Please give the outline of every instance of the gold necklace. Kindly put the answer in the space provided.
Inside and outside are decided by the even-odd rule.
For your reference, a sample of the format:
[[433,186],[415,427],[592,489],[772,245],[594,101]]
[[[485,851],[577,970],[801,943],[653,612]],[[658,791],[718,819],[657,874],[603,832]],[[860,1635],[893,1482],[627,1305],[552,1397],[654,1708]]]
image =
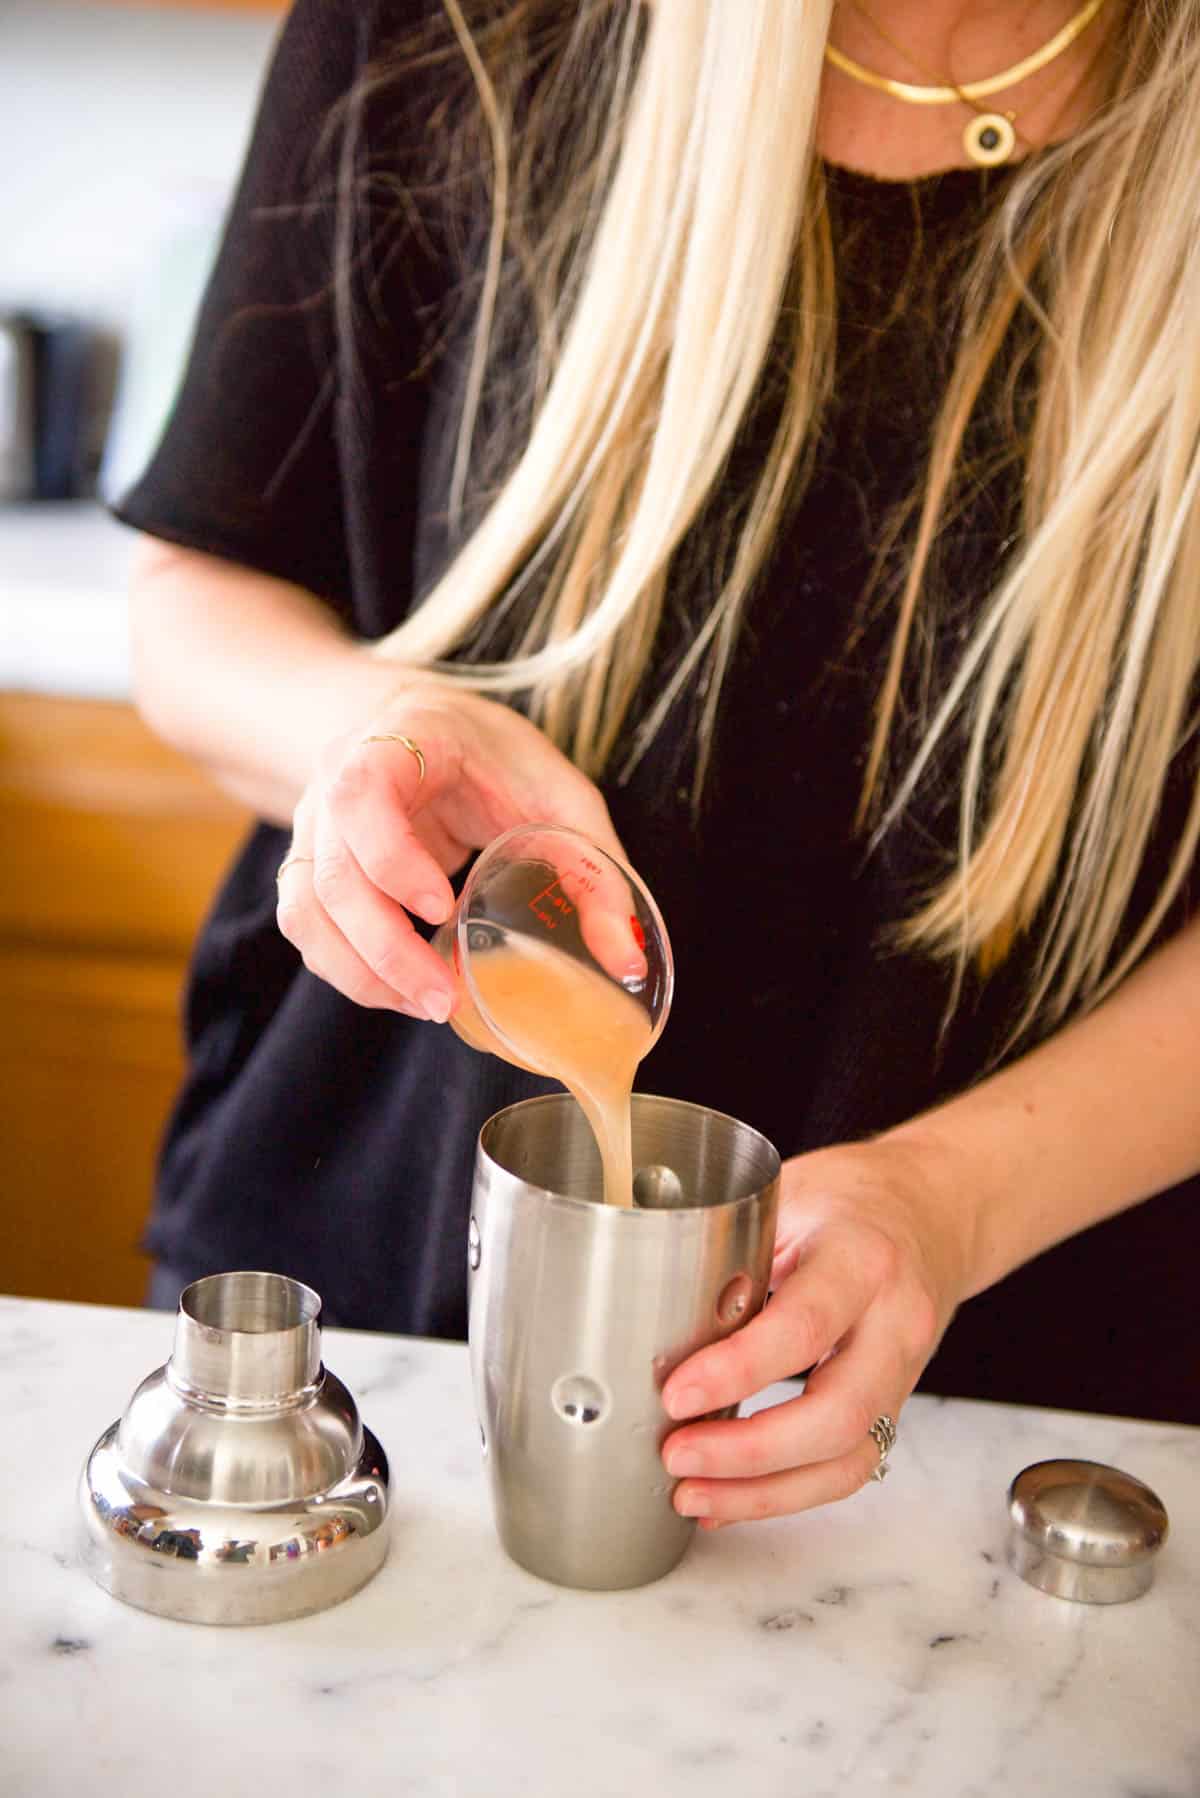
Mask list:
[[[973,162],[985,168],[1006,162],[1016,145],[1015,114],[980,110],[975,103],[1014,86],[1052,62],[1080,37],[1102,8],[1106,0],[1088,0],[1047,43],[1016,64],[991,77],[963,84],[916,85],[878,75],[827,43],[824,54],[830,64],[857,82],[917,106],[965,103],[975,108],[976,114],[963,132],[964,149]],[[855,5],[882,40],[912,61],[909,52],[893,41],[865,8]]]

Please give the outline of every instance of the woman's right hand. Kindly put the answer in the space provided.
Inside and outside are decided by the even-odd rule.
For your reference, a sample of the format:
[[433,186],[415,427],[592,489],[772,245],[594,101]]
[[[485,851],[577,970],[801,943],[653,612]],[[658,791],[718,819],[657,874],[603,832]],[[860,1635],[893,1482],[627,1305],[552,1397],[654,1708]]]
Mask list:
[[[278,925],[311,970],[355,1002],[440,1022],[448,1018],[456,1000],[452,977],[439,956],[415,931],[409,913],[437,926],[449,916],[455,902],[449,878],[496,835],[522,822],[543,821],[574,828],[624,859],[600,791],[533,724],[509,707],[431,677],[418,677],[363,725],[327,744],[294,812],[292,843],[279,878]],[[397,739],[403,735],[419,746],[424,762],[424,778],[417,757]]]

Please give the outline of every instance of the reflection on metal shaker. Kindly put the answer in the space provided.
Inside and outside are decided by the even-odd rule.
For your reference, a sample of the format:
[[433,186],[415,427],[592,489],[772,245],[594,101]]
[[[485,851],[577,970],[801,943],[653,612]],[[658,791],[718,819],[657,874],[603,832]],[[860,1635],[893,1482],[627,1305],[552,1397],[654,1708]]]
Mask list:
[[[637,1094],[632,1101],[634,1168],[670,1169],[684,1192],[667,1183],[668,1208],[619,1209],[603,1204],[600,1163],[590,1128],[574,1100],[562,1095],[525,1101],[494,1116],[481,1132],[474,1185],[469,1256],[471,1367],[498,1533],[508,1554],[530,1571],[558,1584],[596,1589],[635,1587],[661,1577],[680,1560],[695,1525],[675,1512],[660,1449],[672,1427],[659,1396],[669,1374],[688,1355],[749,1321],[765,1301],[773,1251],[780,1161],[776,1150],[752,1128],[703,1107]],[[660,1178],[643,1184],[642,1207],[664,1184]]]

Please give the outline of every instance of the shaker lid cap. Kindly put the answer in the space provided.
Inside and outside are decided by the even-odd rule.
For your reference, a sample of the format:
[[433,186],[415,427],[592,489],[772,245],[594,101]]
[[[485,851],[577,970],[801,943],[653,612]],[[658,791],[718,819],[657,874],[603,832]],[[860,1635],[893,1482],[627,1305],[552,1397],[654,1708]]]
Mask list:
[[1052,1594],[1092,1602],[1119,1602],[1147,1590],[1153,1576],[1153,1560],[1168,1535],[1168,1516],[1161,1500],[1147,1484],[1113,1466],[1084,1460],[1055,1459],[1032,1464],[1016,1476],[1009,1490],[1010,1562],[1027,1581]]

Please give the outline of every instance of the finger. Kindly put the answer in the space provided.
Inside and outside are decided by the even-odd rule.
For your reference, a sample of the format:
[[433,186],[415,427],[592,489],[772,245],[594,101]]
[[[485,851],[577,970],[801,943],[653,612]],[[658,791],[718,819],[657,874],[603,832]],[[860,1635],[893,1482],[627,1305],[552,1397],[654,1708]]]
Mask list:
[[322,810],[328,813],[338,837],[344,841],[370,886],[436,926],[448,917],[455,901],[444,869],[413,827],[413,812],[427,804],[438,782],[452,776],[452,758],[440,737],[430,734],[422,746],[426,778],[414,753],[399,741],[364,739],[339,753],[340,759],[323,791]]
[[351,1000],[367,1008],[392,1010],[425,1021],[429,1015],[410,1003],[374,975],[341,934],[315,898],[308,863],[287,867],[280,877],[276,916],[279,932],[298,949],[307,970],[322,979]]
[[819,1238],[795,1272],[776,1291],[770,1304],[736,1334],[697,1352],[674,1370],[663,1389],[663,1403],[671,1417],[681,1420],[718,1410],[752,1396],[771,1382],[794,1375],[818,1362],[865,1312],[879,1285],[879,1273],[870,1254],[854,1252],[859,1243],[835,1243]]
[[471,847],[461,841],[447,829],[433,810],[425,809],[413,817],[412,822],[414,833],[448,876],[453,876],[466,864],[472,852]]
[[635,886],[625,870],[608,859],[582,855],[576,868],[566,871],[561,879],[565,890],[580,908],[580,932],[586,946],[598,965],[633,993],[644,982],[650,969],[645,951],[646,930],[639,913],[642,909]]
[[645,980],[649,970],[645,949],[645,929],[631,903],[627,910],[586,907],[581,914],[581,934],[592,956],[598,965],[634,993]]
[[834,1460],[754,1479],[721,1481],[698,1485],[686,1480],[675,1491],[673,1503],[680,1515],[700,1517],[724,1524],[786,1515],[850,1498],[872,1479],[879,1465],[879,1450],[870,1436],[850,1453]]
[[579,832],[550,829],[531,833],[522,841],[522,854],[546,874],[528,900],[528,908],[543,930],[561,936],[565,948],[580,942],[603,970],[633,992],[646,977],[645,932],[638,916],[638,899],[630,876],[604,853],[594,853],[589,842],[580,843]]
[[312,881],[316,901],[353,952],[378,981],[429,1019],[444,1023],[454,1008],[455,992],[450,972],[433,948],[418,936],[406,911],[366,877],[328,809],[319,807],[314,823]]
[[674,1432],[664,1445],[663,1458],[667,1471],[677,1477],[746,1480],[849,1456],[868,1435],[872,1424],[899,1392],[908,1392],[913,1381],[894,1332],[876,1307],[862,1320],[843,1349],[808,1378],[803,1396],[766,1408],[745,1419],[704,1421]]

